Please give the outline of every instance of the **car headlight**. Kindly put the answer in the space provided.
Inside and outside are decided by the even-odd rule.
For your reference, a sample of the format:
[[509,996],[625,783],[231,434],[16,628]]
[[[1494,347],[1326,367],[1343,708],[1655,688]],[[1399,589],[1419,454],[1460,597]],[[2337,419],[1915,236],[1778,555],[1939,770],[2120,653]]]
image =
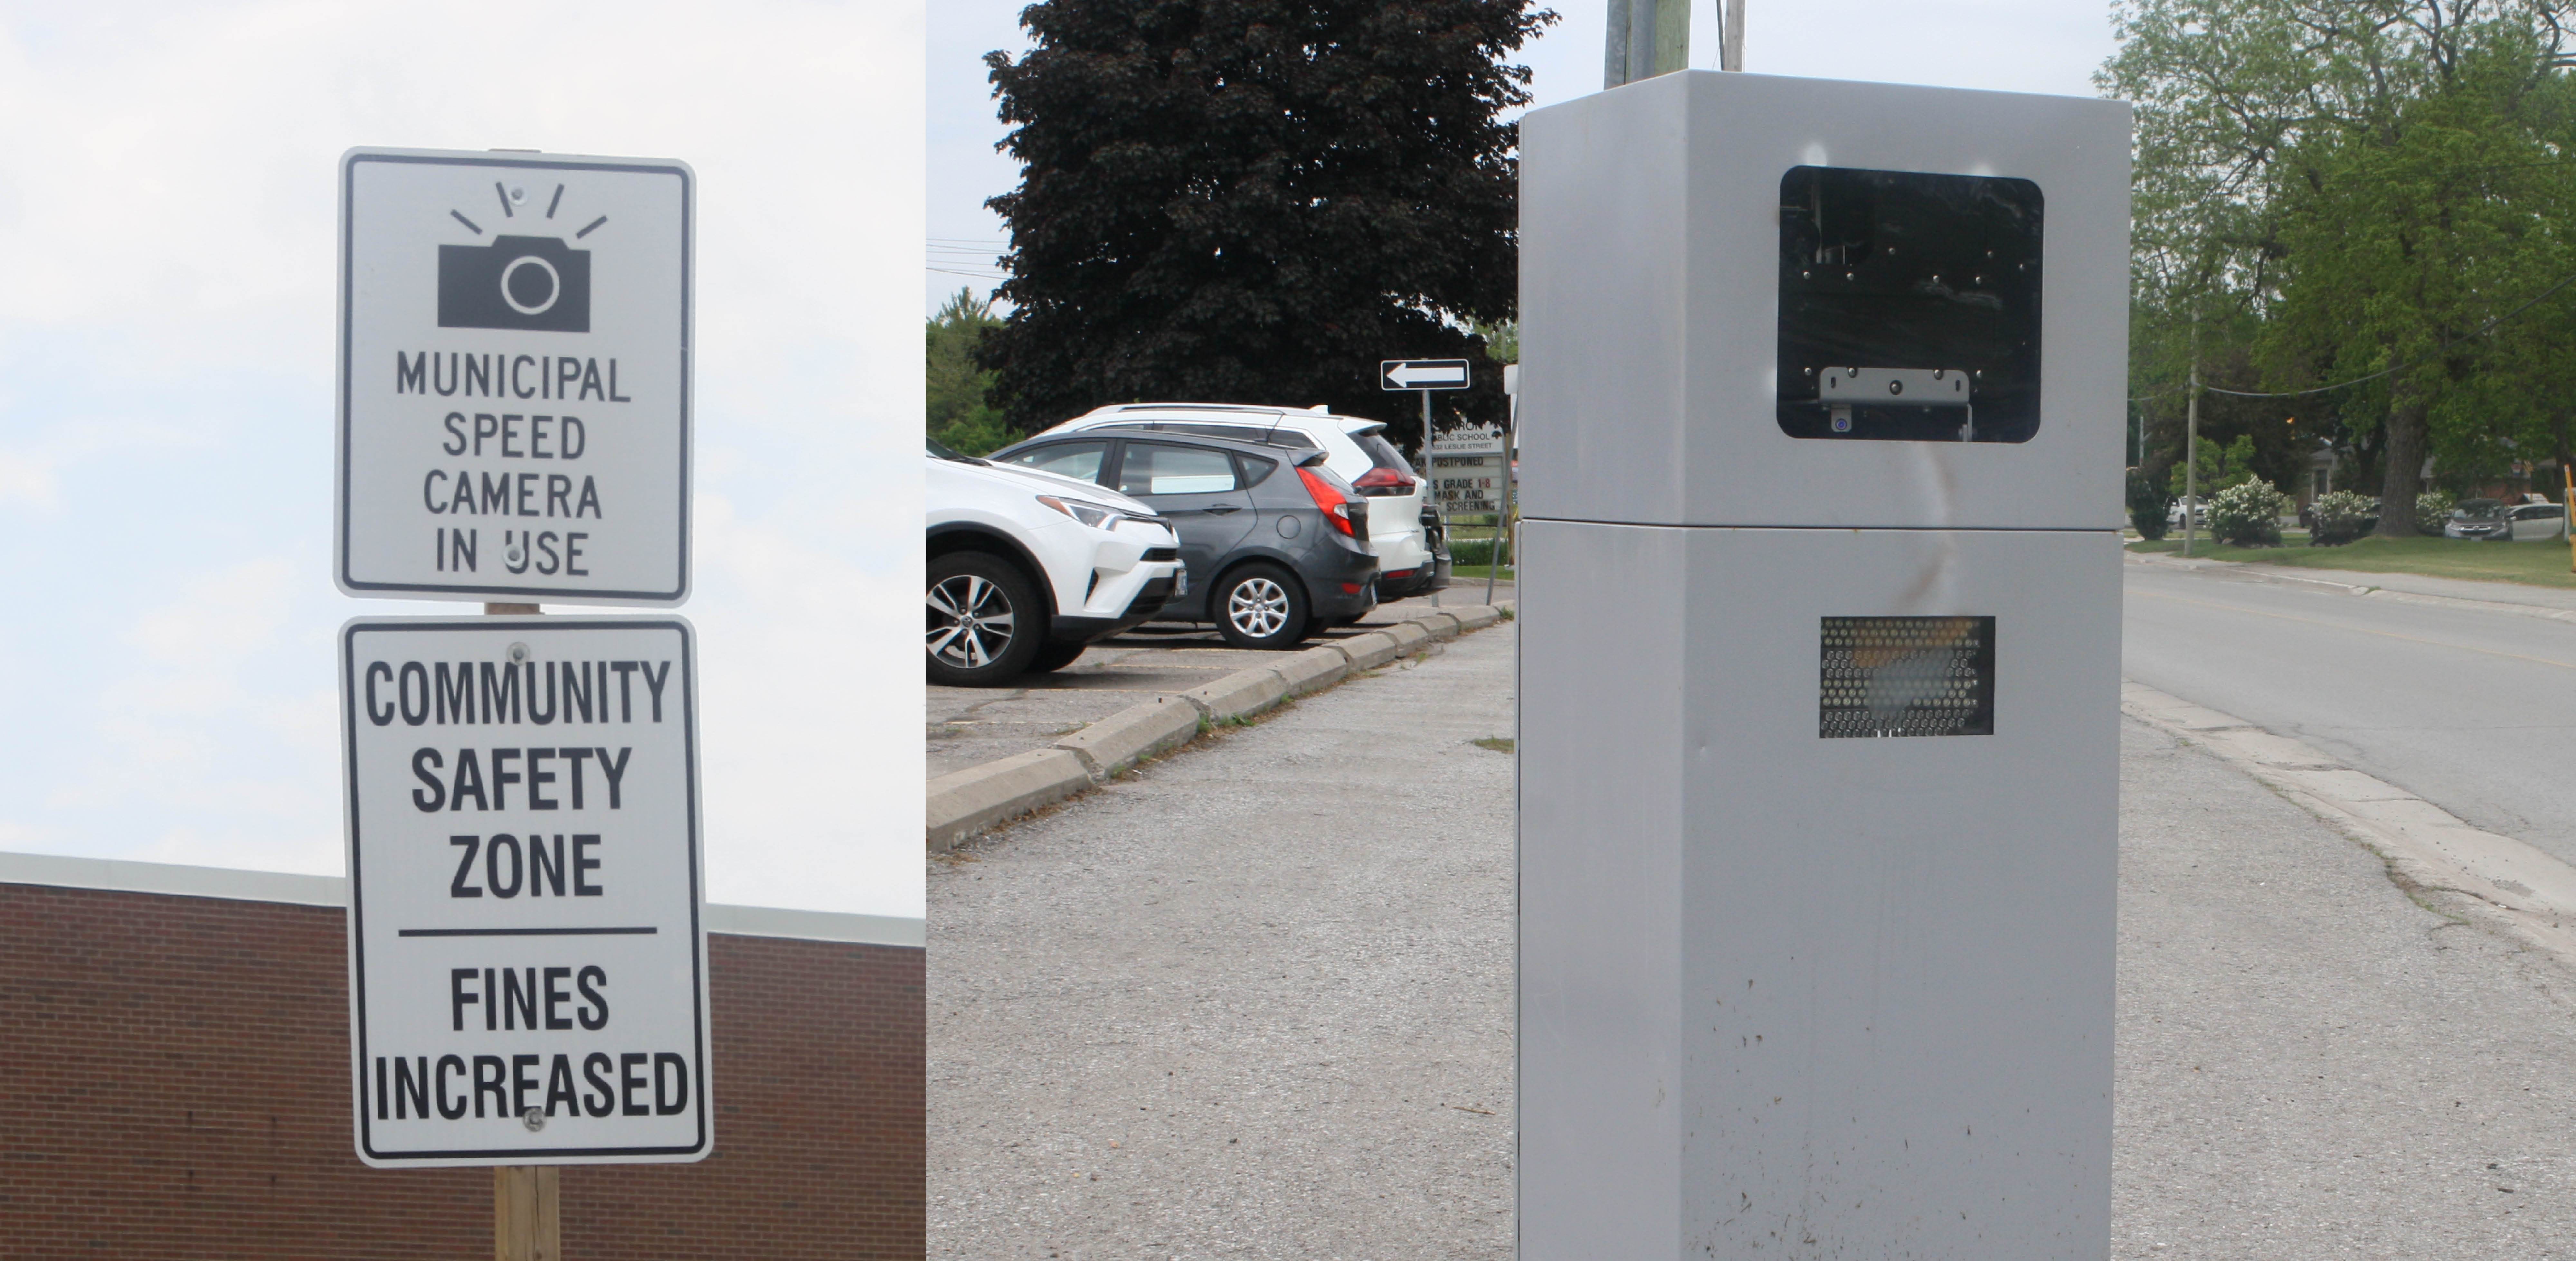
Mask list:
[[1095,529],[1112,530],[1125,515],[1122,511],[1078,500],[1063,499],[1053,496],[1036,496],[1037,502]]

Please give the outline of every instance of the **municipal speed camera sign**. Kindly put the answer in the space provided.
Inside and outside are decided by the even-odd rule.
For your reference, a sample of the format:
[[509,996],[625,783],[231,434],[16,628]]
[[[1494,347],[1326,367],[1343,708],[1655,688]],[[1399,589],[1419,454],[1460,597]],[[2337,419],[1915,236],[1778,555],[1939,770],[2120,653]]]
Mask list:
[[694,1162],[710,1151],[711,1125],[691,628],[673,616],[352,620],[341,633],[355,1135],[359,1156],[373,1166]]
[[342,160],[336,582],[350,596],[678,605],[689,592],[693,173],[679,162],[480,152],[353,149]]

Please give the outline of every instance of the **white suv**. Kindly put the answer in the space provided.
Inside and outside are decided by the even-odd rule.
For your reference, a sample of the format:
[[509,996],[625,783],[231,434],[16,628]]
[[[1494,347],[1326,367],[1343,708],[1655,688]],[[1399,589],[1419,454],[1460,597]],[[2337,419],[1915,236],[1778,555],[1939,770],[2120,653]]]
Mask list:
[[1444,538],[1424,521],[1426,483],[1383,435],[1383,422],[1333,414],[1323,408],[1287,409],[1228,404],[1136,403],[1103,407],[1044,431],[1053,434],[1110,427],[1162,430],[1318,448],[1326,452],[1326,467],[1369,498],[1372,547],[1381,559],[1376,591],[1382,602],[1448,587],[1451,569]]
[[1176,533],[1151,508],[1093,483],[1029,469],[994,465],[926,443],[926,645],[928,681],[953,686],[994,686],[1030,671],[1052,671],[1072,662],[1090,644],[1141,623],[1185,591]]

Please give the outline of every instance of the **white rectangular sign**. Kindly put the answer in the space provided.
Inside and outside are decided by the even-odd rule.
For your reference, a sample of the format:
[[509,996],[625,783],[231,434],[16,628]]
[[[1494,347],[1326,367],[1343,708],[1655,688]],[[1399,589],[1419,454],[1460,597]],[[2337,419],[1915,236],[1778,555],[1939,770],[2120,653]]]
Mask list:
[[689,595],[693,173],[683,162],[484,152],[353,149],[342,158],[340,333],[336,582],[350,596],[676,606]]
[[1469,362],[1464,359],[1434,359],[1430,360],[1399,360],[1381,361],[1381,389],[1391,391],[1463,390],[1469,388]]
[[1465,426],[1435,435],[1431,443],[1427,474],[1432,496],[1447,514],[1482,514],[1498,512],[1503,478],[1504,440],[1501,431],[1484,426]]
[[1483,426],[1463,426],[1435,434],[1429,446],[1435,456],[1499,455],[1503,449],[1503,436],[1500,430]]
[[683,619],[664,617],[353,619],[341,632],[354,1098],[358,1155],[371,1166],[675,1162],[701,1160],[711,1148],[711,1124],[692,631]]

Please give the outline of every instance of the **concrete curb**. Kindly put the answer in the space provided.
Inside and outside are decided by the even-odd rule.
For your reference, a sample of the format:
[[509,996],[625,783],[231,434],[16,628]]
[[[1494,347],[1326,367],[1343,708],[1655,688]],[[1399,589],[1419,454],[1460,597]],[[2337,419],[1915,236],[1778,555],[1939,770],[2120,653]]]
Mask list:
[[1266,665],[1237,672],[1181,694],[1214,722],[1251,716],[1271,708],[1287,697],[1287,687],[1274,668]]
[[1085,792],[1144,759],[1187,743],[1199,733],[1202,722],[1250,718],[1290,698],[1319,692],[1373,668],[1428,649],[1434,643],[1501,622],[1513,606],[1503,603],[1435,612],[1231,674],[1196,689],[1143,702],[1096,721],[1041,748],[941,776],[926,784],[925,837],[929,852],[945,852],[966,837]]
[[1299,696],[1330,687],[1348,675],[1352,667],[1347,657],[1337,649],[1329,646],[1322,646],[1299,653],[1269,667],[1283,682],[1288,696]]
[[2576,968],[2576,867],[2523,841],[2478,829],[2414,794],[2345,765],[2316,748],[2140,684],[2123,681],[2123,710],[2129,715],[2200,745],[2376,852],[2385,860],[2392,880],[2418,900],[2439,899],[2445,911],[2505,933]]
[[952,847],[957,840],[998,822],[1019,816],[1074,795],[1092,785],[1091,774],[1082,757],[1065,748],[1049,747],[1007,757],[930,780],[926,786],[926,840],[930,850],[943,851]]
[[1384,632],[1372,631],[1339,642],[1333,647],[1345,656],[1354,670],[1372,669],[1395,659],[1402,651],[1395,638]]
[[1158,696],[1087,725],[1084,729],[1054,741],[1053,747],[1068,750],[1079,756],[1094,779],[1106,778],[1149,756],[1186,742],[1197,734],[1204,712],[1185,696]]

